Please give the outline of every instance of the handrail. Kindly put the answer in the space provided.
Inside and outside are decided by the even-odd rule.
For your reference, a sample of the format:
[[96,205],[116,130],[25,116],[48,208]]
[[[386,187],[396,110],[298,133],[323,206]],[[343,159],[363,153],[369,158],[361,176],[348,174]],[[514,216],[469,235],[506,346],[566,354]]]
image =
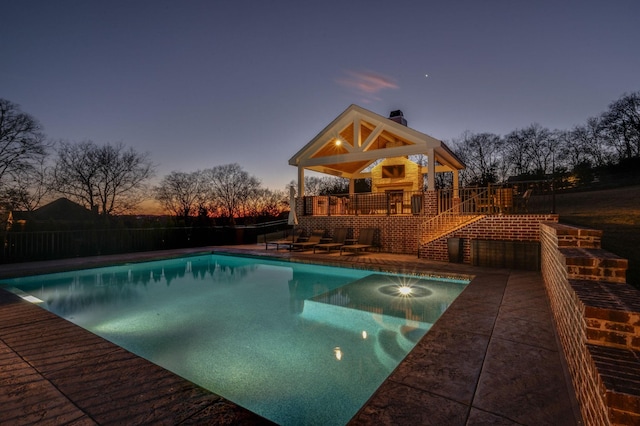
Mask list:
[[485,188],[484,192],[477,193],[472,197],[453,205],[448,209],[433,217],[421,223],[419,233],[421,237],[420,245],[426,244],[434,240],[458,227],[474,220],[480,215],[474,214],[469,212],[474,212],[473,206],[477,204],[478,200],[487,195],[489,191]]
[[252,228],[256,229],[272,227],[276,226],[287,225],[288,219],[282,219],[280,220],[272,221],[252,224],[246,225],[236,225],[233,227],[238,228]]

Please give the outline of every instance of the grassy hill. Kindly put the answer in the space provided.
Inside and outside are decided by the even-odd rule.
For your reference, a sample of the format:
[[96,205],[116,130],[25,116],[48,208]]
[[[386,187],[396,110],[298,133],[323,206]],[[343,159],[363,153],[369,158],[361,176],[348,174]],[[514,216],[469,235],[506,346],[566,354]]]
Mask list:
[[583,226],[603,231],[602,248],[629,260],[629,269],[627,273],[627,282],[635,287],[640,289],[640,185],[612,189],[584,192],[560,194],[556,196],[556,210],[560,215],[560,222]]

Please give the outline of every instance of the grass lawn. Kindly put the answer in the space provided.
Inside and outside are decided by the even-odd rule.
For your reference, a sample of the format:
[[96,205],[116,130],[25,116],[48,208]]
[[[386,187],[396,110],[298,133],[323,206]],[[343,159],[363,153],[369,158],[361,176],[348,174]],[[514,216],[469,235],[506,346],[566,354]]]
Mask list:
[[603,230],[602,248],[629,260],[629,268],[627,272],[627,282],[640,290],[640,185],[586,192],[561,194],[556,197],[556,210],[560,215],[560,222]]

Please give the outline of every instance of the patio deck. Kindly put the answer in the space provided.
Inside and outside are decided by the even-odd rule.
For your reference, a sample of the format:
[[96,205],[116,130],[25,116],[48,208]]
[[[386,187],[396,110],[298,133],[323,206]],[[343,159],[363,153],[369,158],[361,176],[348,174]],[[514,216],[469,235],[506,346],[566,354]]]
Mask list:
[[[472,267],[468,265],[426,261],[413,256],[376,253],[349,255],[265,250],[262,245],[213,247],[208,250],[288,258],[299,261],[403,272],[426,272],[474,275],[474,279],[439,320],[350,422],[354,425],[383,424],[459,425],[488,424],[512,425],[581,424],[577,403],[565,369],[541,275],[530,272]],[[268,421],[7,292],[0,290],[0,422],[15,424],[32,424],[38,422],[49,424],[268,424]],[[0,265],[0,278],[178,256],[206,250],[196,249],[97,257],[25,264]]]

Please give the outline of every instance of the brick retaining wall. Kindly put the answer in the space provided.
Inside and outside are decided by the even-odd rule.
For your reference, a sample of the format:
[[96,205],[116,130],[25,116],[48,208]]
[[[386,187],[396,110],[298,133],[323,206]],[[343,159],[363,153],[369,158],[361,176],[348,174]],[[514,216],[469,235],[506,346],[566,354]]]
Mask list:
[[417,250],[419,237],[417,231],[424,218],[420,216],[367,216],[305,216],[299,219],[299,226],[303,228],[308,235],[313,229],[324,229],[331,236],[335,228],[343,227],[350,228],[352,234],[348,238],[357,238],[359,229],[368,228],[374,228],[378,230],[374,239],[374,244],[378,246],[380,250],[385,252],[417,255]]
[[[342,227],[350,228],[353,234],[348,238],[357,238],[358,229],[376,227],[378,231],[374,241],[381,251],[402,254],[417,254],[420,241],[419,229],[421,224],[428,219],[423,216],[400,216],[396,215],[386,216],[372,216],[368,215],[356,216],[337,215],[335,216],[302,216],[299,220],[299,225],[308,235],[315,229],[325,229],[330,236],[335,228]],[[441,261],[448,261],[447,239],[453,237],[463,239],[464,263],[470,263],[470,239],[496,240],[539,241],[539,229],[541,221],[558,221],[557,215],[488,215],[480,220],[453,232],[445,235],[426,246],[420,248],[420,257]]]
[[585,424],[589,425],[630,424],[640,424],[640,292],[624,282],[628,261],[600,248],[601,231],[580,228],[554,223],[542,223],[541,228],[541,245],[542,272],[559,335]]
[[463,263],[471,263],[471,246],[470,241],[475,239],[480,240],[538,241],[540,238],[540,223],[544,221],[558,221],[558,215],[546,214],[548,215],[488,215],[462,228],[445,235],[425,246],[420,248],[420,257],[427,258],[431,260],[448,261],[447,239],[452,238],[461,238],[463,242]]

